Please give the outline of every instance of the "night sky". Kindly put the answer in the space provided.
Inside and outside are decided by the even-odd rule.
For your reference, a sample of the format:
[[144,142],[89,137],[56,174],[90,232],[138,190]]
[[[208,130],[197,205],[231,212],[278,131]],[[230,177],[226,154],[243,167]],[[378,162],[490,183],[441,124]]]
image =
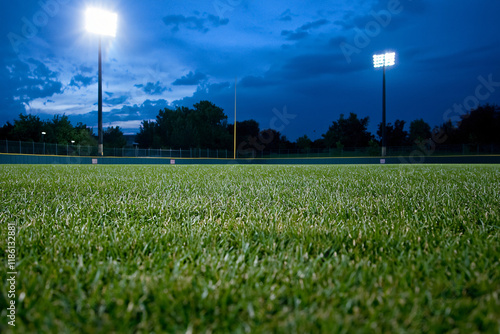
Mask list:
[[397,53],[395,66],[387,69],[387,123],[400,118],[408,122],[422,117],[433,127],[449,119],[456,121],[459,115],[481,103],[500,104],[500,0],[418,0],[282,1],[214,0],[199,1],[133,0],[89,1],[65,0],[23,0],[4,2],[1,13],[0,124],[16,119],[20,113],[32,113],[49,120],[55,114],[67,114],[74,125],[79,121],[97,129],[97,73],[98,37],[85,31],[84,13],[87,7],[97,6],[118,12],[118,28],[116,38],[103,38],[103,56],[104,126],[120,126],[128,134],[137,133],[142,120],[155,118],[160,108],[191,105],[202,100],[209,100],[224,109],[230,123],[234,122],[234,84],[238,77],[238,120],[256,119],[262,128],[276,128],[293,141],[306,133],[312,139],[318,139],[341,114],[357,113],[359,117],[370,117],[369,131],[374,132],[381,119],[382,99],[382,69],[373,69],[372,54],[393,51]]

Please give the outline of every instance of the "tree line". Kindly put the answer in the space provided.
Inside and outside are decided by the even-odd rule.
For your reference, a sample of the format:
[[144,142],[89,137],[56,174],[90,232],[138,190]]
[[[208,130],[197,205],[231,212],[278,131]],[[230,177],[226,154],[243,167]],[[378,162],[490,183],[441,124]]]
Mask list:
[[[181,107],[160,110],[155,120],[143,121],[136,139],[140,148],[192,148],[233,149],[234,124],[227,124],[227,117],[221,108],[208,101],[202,101],[193,106],[194,108]],[[348,117],[343,114],[329,126],[328,130],[320,138],[313,141],[306,135],[299,138],[294,142],[290,142],[284,135],[273,129],[261,129],[259,123],[253,119],[237,122],[237,150],[243,154],[261,150],[287,149],[338,148],[381,146],[382,124],[378,124],[376,136],[368,131],[369,117],[359,118],[357,114],[351,112]],[[463,114],[457,124],[452,124],[451,120],[433,128],[421,118],[411,121],[406,131],[406,121],[397,119],[392,123],[386,124],[386,134],[387,146],[406,146],[419,145],[432,137],[432,133],[440,133],[447,138],[446,143],[450,145],[459,144],[500,144],[500,107],[486,104]]]
[[[223,149],[232,150],[234,125],[227,122],[228,117],[221,108],[208,101],[202,101],[193,105],[193,108],[183,107],[160,109],[155,120],[143,120],[135,139],[140,148],[180,148]],[[343,114],[329,126],[327,131],[314,141],[305,135],[292,142],[279,132],[273,129],[261,129],[259,123],[253,119],[237,122],[237,149],[242,155],[264,150],[287,149],[307,149],[363,147],[380,147],[383,124],[378,125],[376,136],[368,131],[369,117],[359,118],[357,114],[351,112],[348,117]],[[451,145],[462,144],[471,144],[482,145],[491,144],[500,145],[500,107],[487,104],[478,107],[462,115],[458,124],[452,124],[451,120],[433,128],[421,118],[411,121],[406,131],[406,121],[398,119],[386,125],[387,146],[405,146],[420,145],[438,133],[446,139],[445,144]],[[13,124],[7,122],[0,130],[0,139],[66,144],[73,141],[79,145],[96,146],[97,142],[92,129],[81,123],[73,126],[66,115],[57,115],[48,121],[42,121],[37,115],[21,115]],[[127,142],[120,127],[108,127],[104,133],[104,147],[124,147]]]
[[[50,120],[41,120],[39,116],[31,114],[20,114],[18,119],[16,119],[12,125],[9,121],[0,128],[0,140],[6,140],[32,142],[41,142],[64,145],[71,143],[84,146],[97,146],[97,137],[93,135],[93,129],[80,122],[75,126],[70,123],[68,116],[64,115],[56,115]],[[103,132],[104,147],[117,148],[125,147],[127,141],[122,131],[119,127],[109,127]]]

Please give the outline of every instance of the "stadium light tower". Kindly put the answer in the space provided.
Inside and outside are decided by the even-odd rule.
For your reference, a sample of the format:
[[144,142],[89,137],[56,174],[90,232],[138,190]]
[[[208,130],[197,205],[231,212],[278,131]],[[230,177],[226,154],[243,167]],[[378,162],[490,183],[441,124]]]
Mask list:
[[99,35],[98,67],[98,155],[103,155],[103,141],[102,118],[102,66],[101,43],[102,36],[116,37],[117,21],[117,14],[96,8],[89,8],[86,12],[86,28],[88,32],[94,33]]
[[386,67],[395,65],[395,55],[394,51],[389,53],[381,54],[373,56],[374,68],[383,67],[383,103],[382,124],[382,156],[386,156]]

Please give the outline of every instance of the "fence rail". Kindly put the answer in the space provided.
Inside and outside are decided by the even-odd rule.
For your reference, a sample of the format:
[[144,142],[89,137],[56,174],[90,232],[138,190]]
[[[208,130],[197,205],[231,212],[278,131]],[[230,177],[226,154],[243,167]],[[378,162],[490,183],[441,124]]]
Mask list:
[[[375,147],[364,147],[362,148],[355,148],[305,149],[243,150],[237,152],[237,158],[279,158],[358,157],[380,156],[380,149]],[[228,159],[233,158],[233,151],[224,149],[203,149],[199,148],[183,149],[142,149],[136,148],[104,148],[103,156],[112,157],[152,157],[175,158],[209,158]],[[70,144],[63,145],[59,144],[1,140],[0,145],[0,153],[46,155],[77,156],[98,156],[98,146],[85,146]],[[410,156],[416,154],[423,154],[428,156],[447,155],[471,155],[500,154],[500,145],[492,145],[462,144],[464,145],[441,145],[433,147],[399,146],[401,147],[387,147],[387,156]]]

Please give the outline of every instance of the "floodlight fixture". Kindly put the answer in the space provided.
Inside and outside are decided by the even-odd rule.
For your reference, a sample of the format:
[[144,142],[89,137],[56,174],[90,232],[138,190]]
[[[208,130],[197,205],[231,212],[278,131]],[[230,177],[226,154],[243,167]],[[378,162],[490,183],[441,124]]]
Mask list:
[[381,54],[373,56],[373,60],[374,66],[375,68],[382,67],[391,66],[395,65],[395,52],[391,52],[389,53]]
[[86,12],[86,27],[87,31],[100,35],[107,36],[115,37],[116,35],[118,17],[116,13],[106,11],[102,9],[96,8],[88,8]]

